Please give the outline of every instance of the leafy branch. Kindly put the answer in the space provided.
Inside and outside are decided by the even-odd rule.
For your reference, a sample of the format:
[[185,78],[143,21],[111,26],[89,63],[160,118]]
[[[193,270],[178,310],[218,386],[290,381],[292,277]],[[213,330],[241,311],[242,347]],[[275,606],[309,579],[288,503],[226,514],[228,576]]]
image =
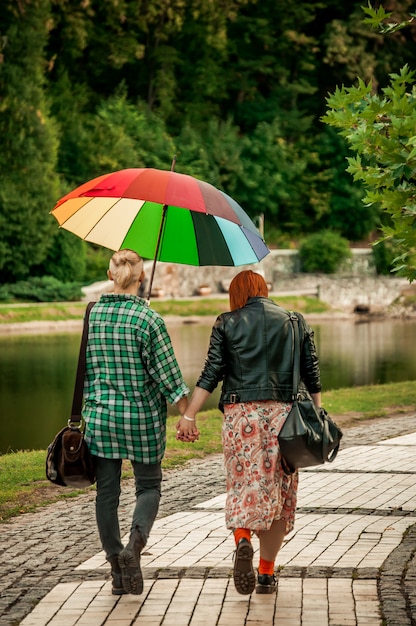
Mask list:
[[[348,165],[347,170],[355,181],[361,181],[366,192],[363,201],[366,205],[378,205],[389,218],[388,223],[382,226],[384,238],[392,241],[400,254],[393,261],[393,270],[411,281],[416,280],[416,97],[415,72],[406,64],[399,72],[390,74],[390,84],[379,93],[375,93],[373,85],[358,78],[356,86],[338,88],[327,99],[327,112],[322,119],[325,123],[336,128],[346,140],[355,155],[347,158]],[[393,32],[393,24],[384,25],[384,20],[391,18],[391,13],[386,13],[382,7],[376,10],[370,6],[363,10],[370,16],[364,22],[383,28],[383,32]],[[394,25],[403,28],[413,20]]]
[[384,7],[380,7],[375,10],[369,1],[368,7],[361,7],[368,17],[363,20],[363,23],[368,25],[382,34],[391,34],[403,29],[411,25],[416,17],[416,13],[409,13],[410,18],[401,22],[387,21],[391,19],[393,13],[385,11]]

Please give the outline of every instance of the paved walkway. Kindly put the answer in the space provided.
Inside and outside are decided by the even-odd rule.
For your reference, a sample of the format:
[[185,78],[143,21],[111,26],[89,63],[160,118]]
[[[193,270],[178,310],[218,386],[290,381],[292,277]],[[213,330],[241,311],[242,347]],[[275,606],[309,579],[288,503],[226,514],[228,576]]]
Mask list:
[[[246,626],[281,624],[285,626],[378,626],[384,624],[395,626],[414,626],[416,622],[416,419],[415,415],[347,430],[342,449],[334,463],[301,472],[298,508],[295,530],[288,536],[279,555],[278,594],[271,596],[241,596],[235,591],[231,575],[234,542],[224,525],[224,484],[221,455],[202,462],[193,462],[180,470],[166,472],[161,509],[142,559],[145,587],[142,596],[112,596],[109,568],[100,549],[94,518],[94,494],[90,493],[46,507],[34,514],[26,514],[0,526],[0,624],[32,626],[111,626],[186,626]],[[128,481],[121,503],[122,530],[125,535],[134,498],[132,483]],[[256,565],[258,542],[254,539]]]

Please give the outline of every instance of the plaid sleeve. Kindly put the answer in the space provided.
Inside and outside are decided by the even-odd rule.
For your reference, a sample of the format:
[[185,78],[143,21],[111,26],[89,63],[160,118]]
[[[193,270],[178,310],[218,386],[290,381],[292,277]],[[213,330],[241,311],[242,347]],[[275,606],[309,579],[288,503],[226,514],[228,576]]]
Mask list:
[[184,396],[188,395],[190,391],[183,378],[172,347],[171,340],[165,325],[163,319],[158,317],[154,319],[153,323],[149,326],[149,340],[142,353],[148,373],[156,383],[160,391],[169,403],[174,404]]

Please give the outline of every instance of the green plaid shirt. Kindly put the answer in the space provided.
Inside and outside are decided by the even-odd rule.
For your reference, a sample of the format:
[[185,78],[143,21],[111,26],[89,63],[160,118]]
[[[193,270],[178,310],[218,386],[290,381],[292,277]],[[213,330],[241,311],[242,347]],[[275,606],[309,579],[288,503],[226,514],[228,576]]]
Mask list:
[[143,299],[129,294],[105,294],[90,312],[88,343],[87,348],[83,414],[86,424],[85,437],[92,454],[107,458],[125,458],[148,464],[160,462],[165,451],[166,437],[167,400],[172,404],[188,394],[189,390],[182,377],[164,321],[161,316],[147,306]]

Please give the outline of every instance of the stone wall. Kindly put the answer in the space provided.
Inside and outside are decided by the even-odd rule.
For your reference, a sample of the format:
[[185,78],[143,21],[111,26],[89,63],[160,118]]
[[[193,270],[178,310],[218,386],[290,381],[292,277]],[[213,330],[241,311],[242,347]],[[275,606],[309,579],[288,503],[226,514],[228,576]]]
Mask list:
[[274,283],[272,292],[276,295],[302,294],[309,295],[315,295],[322,301],[341,311],[352,312],[357,308],[366,309],[372,312],[381,312],[396,300],[409,285],[408,280],[387,276],[348,276],[316,274],[301,274],[285,275],[281,274]]
[[[208,287],[212,294],[226,293],[231,280],[240,271],[248,268],[262,274],[268,283],[273,294],[280,295],[296,294],[303,295],[316,295],[322,300],[341,310],[353,311],[356,306],[370,307],[372,311],[381,310],[393,302],[409,284],[406,280],[393,277],[381,277],[376,275],[373,258],[372,249],[353,249],[351,258],[335,275],[301,273],[298,251],[294,250],[273,250],[262,262],[252,265],[236,267],[222,267],[214,266],[198,267],[167,263],[157,263],[153,284],[152,298],[161,297],[177,298],[199,295],[202,287]],[[105,281],[85,290],[85,300],[95,299],[101,292],[111,290],[111,283]],[[146,277],[150,277],[153,262],[149,261],[145,263]],[[145,282],[142,295],[147,296],[148,288]]]

